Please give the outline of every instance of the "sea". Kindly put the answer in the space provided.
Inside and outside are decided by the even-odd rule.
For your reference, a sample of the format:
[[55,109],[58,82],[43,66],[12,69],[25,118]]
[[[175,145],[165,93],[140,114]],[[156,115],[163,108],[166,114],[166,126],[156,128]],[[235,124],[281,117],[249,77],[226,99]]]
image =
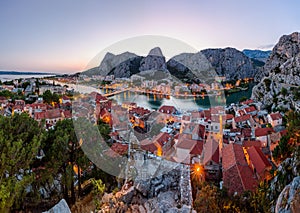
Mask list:
[[0,79],[2,82],[7,81],[9,81],[17,79],[21,79],[36,78],[40,78],[53,76],[55,75],[43,74],[1,74],[1,71],[0,73]]

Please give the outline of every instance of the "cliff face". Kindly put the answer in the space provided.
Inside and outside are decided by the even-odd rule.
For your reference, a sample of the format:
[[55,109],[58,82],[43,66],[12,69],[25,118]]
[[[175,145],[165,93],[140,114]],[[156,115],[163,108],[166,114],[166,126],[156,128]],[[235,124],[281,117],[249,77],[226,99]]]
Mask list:
[[146,57],[141,60],[140,64],[139,71],[143,72],[144,71],[152,70],[159,71],[167,71],[167,68],[165,58],[162,53],[161,49],[158,47],[156,47],[152,49]]
[[269,200],[274,200],[272,207],[272,212],[281,213],[288,213],[299,212],[300,200],[300,154],[299,150],[294,153],[293,157],[285,159],[279,166],[276,172],[276,177],[271,181],[270,185]]
[[208,82],[216,76],[217,76],[216,73],[210,63],[206,58],[201,52],[197,52],[199,53],[183,53],[173,57],[167,62],[167,67],[171,74],[179,79],[187,81],[190,80],[196,81],[198,80],[201,82]]
[[226,48],[224,49],[210,49],[202,50],[201,53],[203,53],[215,69],[218,75],[221,76],[225,76],[226,78],[227,79],[234,80],[246,78],[250,78],[254,77],[258,69],[253,63],[250,58],[249,58],[241,52],[233,48]]
[[142,61],[142,57],[138,56],[131,58],[123,62],[122,62],[111,69],[111,71],[107,74],[110,75],[114,75],[116,79],[117,78],[129,78],[131,75],[139,73],[139,69],[141,61]]
[[262,71],[256,75],[256,79],[261,79],[259,84],[253,88],[252,98],[261,102],[266,105],[272,105],[272,107],[281,106],[289,109],[294,98],[292,90],[300,86],[300,34],[296,32],[289,35],[285,35],[281,37],[279,41],[275,46],[269,58],[264,66]]

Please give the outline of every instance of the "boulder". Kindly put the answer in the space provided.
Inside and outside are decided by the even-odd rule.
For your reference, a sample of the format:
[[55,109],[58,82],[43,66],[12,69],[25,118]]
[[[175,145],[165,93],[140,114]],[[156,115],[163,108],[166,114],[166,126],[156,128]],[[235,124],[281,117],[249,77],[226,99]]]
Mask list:
[[64,200],[66,199],[62,199],[62,200],[49,210],[45,212],[42,213],[71,213],[70,209],[66,201]]

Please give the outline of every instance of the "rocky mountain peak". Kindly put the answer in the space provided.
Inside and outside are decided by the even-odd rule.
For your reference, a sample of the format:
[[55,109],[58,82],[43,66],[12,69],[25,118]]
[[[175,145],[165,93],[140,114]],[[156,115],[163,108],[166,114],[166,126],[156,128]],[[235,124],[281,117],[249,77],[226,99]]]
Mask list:
[[140,68],[139,69],[141,72],[151,70],[158,71],[162,71],[167,72],[167,67],[166,63],[165,58],[162,53],[161,49],[158,47],[154,47],[156,48],[151,49],[149,53],[146,57],[141,60]]
[[115,56],[113,53],[109,52],[107,52],[104,57],[102,61],[107,60]]
[[289,35],[284,35],[280,38],[278,43],[275,45],[269,58],[267,61],[264,69],[266,72],[271,71],[283,63],[290,58],[295,57],[300,51],[300,33],[296,32]]
[[160,48],[158,47],[154,47],[156,48],[151,49],[148,55],[156,56],[163,57],[164,57]]
[[273,105],[273,108],[278,107],[290,108],[294,100],[293,91],[300,86],[300,33],[293,33],[289,35],[285,35],[280,38],[278,43],[274,47],[270,56],[263,68],[263,73],[256,77],[261,80],[259,84],[253,88],[252,97],[253,98],[260,101],[266,105]]
[[149,53],[146,57],[140,56],[127,52],[117,55],[111,53],[107,53],[101,62],[99,66],[83,73],[87,75],[113,75],[117,78],[127,78],[135,74],[146,71],[160,71],[169,73],[178,78],[188,82],[210,82],[210,80],[214,80],[216,74],[220,76],[224,76],[229,80],[234,80],[242,78],[251,77],[257,72],[257,68],[248,57],[241,52],[233,48],[217,49],[209,49],[201,51],[197,53],[183,53],[173,57],[167,62],[160,48],[156,47],[149,51]]

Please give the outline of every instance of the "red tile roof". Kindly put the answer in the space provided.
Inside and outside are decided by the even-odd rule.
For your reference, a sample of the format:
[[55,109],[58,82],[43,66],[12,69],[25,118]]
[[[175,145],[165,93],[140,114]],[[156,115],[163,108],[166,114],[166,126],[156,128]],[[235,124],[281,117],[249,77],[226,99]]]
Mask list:
[[105,101],[109,100],[104,96],[98,93],[97,92],[95,99],[96,102]]
[[260,148],[261,146],[261,141],[257,140],[244,140],[243,145],[243,147],[247,147],[245,148],[253,146],[258,147]]
[[257,185],[257,181],[252,171],[248,165],[245,159],[244,153],[241,145],[235,144],[230,144],[223,148],[222,152],[222,156],[223,162],[222,161],[223,171],[223,175],[224,187],[228,188],[228,192],[231,194],[235,192],[239,194],[243,194],[243,191],[250,190],[254,190]]
[[250,129],[252,128],[243,128],[242,131],[242,135],[245,137],[251,137],[252,130]]
[[126,154],[128,150],[128,145],[126,144],[117,143],[113,143],[111,147],[112,150],[117,153],[121,155]]
[[248,107],[244,109],[246,113],[249,113],[257,110],[256,109],[254,106],[249,106],[251,107]]
[[287,135],[288,131],[285,129],[280,132],[281,136]]
[[72,118],[72,115],[71,111],[67,110],[66,110],[62,112],[65,118]]
[[133,108],[128,112],[132,114],[137,114],[138,116],[142,116],[150,113],[150,110],[146,109],[142,107],[136,107],[138,108]]
[[197,111],[193,111],[192,113],[191,111],[191,117],[194,118],[204,118],[204,113],[202,112]]
[[226,114],[226,120],[230,120],[234,118],[235,117],[231,114]]
[[246,114],[248,115],[244,115],[237,117],[234,118],[235,122],[237,123],[249,120],[251,116],[252,115]]
[[127,144],[115,143],[111,146],[111,148],[106,151],[105,154],[110,157],[120,157],[118,156],[122,155],[126,154],[128,149],[128,145]]
[[41,103],[32,103],[34,104],[30,104],[29,107],[32,107],[34,109],[47,109],[47,104]]
[[164,105],[159,108],[159,112],[167,114],[171,114],[176,112],[177,111],[175,107],[174,106],[170,106]]
[[211,111],[209,110],[205,110],[203,111],[204,115],[204,119],[205,118],[209,120],[211,120]]
[[193,140],[182,137],[180,137],[178,142],[176,146],[178,148],[192,150],[196,144],[198,142],[195,140]]
[[248,99],[250,100],[247,100],[243,102],[240,103],[247,105],[254,102],[252,99]]
[[7,100],[4,96],[0,96],[0,101],[7,101]]
[[255,135],[256,137],[265,136],[271,134],[272,132],[276,132],[272,129],[274,128],[269,128],[270,127],[266,128],[256,128],[255,131]]
[[204,145],[203,146],[203,151],[204,155],[203,164],[207,164],[209,161],[213,161],[217,163],[219,163],[219,143],[213,139],[208,139]]
[[192,124],[195,126],[192,132],[192,134],[196,134],[197,136],[202,138],[202,140],[205,136],[205,126],[200,124]]
[[238,110],[239,114],[242,116],[246,114],[243,110]]
[[59,118],[61,117],[61,113],[59,109],[54,109],[50,110],[47,110],[45,113],[45,118],[48,119],[54,119]]
[[282,117],[280,113],[274,113],[270,114],[271,119],[274,120],[278,120],[282,119]]
[[239,173],[239,175],[242,181],[243,185],[244,191],[247,190],[254,191],[257,187],[258,183],[256,177],[255,178],[254,174],[249,166],[246,166],[238,165]]
[[157,146],[151,141],[148,139],[144,139],[146,140],[143,140],[140,142],[141,146],[142,149],[148,151],[152,153],[155,153],[156,149],[157,151]]
[[35,112],[34,115],[34,119],[36,120],[40,120],[45,119],[45,112]]
[[110,115],[110,114],[106,108],[102,108],[104,109],[101,109],[100,114],[101,119],[102,118],[106,115]]
[[62,96],[62,100],[69,101],[70,101],[70,98],[64,95]]
[[190,154],[193,155],[201,155],[203,150],[203,141],[197,141],[194,147],[191,151]]
[[249,159],[252,163],[254,167],[255,168],[257,173],[261,175],[265,170],[267,168],[271,168],[272,166],[266,157],[262,152],[261,149],[255,146],[253,146],[248,149],[247,150],[249,157]]
[[15,100],[15,105],[25,105],[25,101],[23,100]]
[[167,132],[163,132],[159,134],[158,134],[153,141],[153,142],[157,142],[161,145],[159,146],[164,146],[165,143],[169,141],[168,140],[171,138],[170,134],[166,133]]
[[223,147],[222,153],[222,157],[223,161],[222,162],[223,170],[226,170],[233,166],[233,165],[238,164],[243,165],[247,165],[247,162],[246,162],[244,153],[241,145],[233,143]]

